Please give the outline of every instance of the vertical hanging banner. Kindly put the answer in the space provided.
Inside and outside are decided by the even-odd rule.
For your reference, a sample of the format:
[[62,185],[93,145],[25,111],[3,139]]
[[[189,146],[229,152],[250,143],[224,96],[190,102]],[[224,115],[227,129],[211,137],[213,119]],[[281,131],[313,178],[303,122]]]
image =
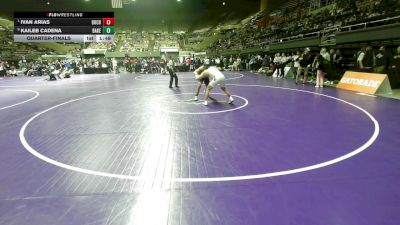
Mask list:
[[123,8],[123,0],[111,0],[111,4],[112,8]]

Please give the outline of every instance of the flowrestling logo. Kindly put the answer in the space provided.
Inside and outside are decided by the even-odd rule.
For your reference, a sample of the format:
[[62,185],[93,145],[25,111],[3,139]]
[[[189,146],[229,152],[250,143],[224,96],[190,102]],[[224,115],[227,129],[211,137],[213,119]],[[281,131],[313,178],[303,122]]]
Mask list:
[[46,17],[59,18],[78,18],[83,17],[83,13],[76,13],[70,12],[66,12],[64,13],[46,13]]

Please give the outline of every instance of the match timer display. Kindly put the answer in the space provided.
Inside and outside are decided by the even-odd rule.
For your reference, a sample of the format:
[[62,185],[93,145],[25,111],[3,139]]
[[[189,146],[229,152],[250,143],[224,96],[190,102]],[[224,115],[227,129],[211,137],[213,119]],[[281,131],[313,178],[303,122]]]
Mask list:
[[114,29],[115,21],[113,12],[14,12],[14,41],[17,42],[114,42]]

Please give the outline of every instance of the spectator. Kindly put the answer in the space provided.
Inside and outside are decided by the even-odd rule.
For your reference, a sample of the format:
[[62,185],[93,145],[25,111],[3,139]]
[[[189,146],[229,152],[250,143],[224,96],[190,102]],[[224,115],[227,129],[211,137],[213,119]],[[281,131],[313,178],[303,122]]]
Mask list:
[[227,68],[228,70],[228,66],[229,66],[227,57],[224,57],[223,59],[223,63],[225,71]]
[[374,61],[374,57],[373,50],[371,46],[367,46],[365,50],[365,56],[364,56],[362,61],[363,71],[368,72],[373,72]]
[[381,46],[377,52],[375,53],[374,58],[375,63],[374,70],[375,73],[385,73],[387,69],[388,65],[388,62],[389,58],[387,54],[386,50],[384,46]]
[[258,73],[264,74],[263,73],[267,74],[267,73],[269,69],[269,64],[270,66],[271,61],[270,57],[267,55],[266,54],[262,60],[261,66],[258,71]]
[[5,62],[0,60],[0,77],[2,77],[6,76],[6,67]]
[[300,66],[299,60],[301,52],[300,54],[300,51],[298,51],[294,54],[293,54],[292,58],[293,64],[293,73],[296,74],[297,74],[297,71]]
[[288,57],[286,57],[285,53],[282,53],[280,60],[280,68],[279,68],[281,72],[280,73],[280,78],[283,78],[285,75],[285,70],[284,70],[286,65],[288,62]]
[[357,60],[359,64],[360,70],[364,72],[373,72],[373,68],[374,58],[372,48],[371,46],[367,46],[365,49],[365,52],[360,53],[360,54]]
[[344,59],[340,50],[338,48],[332,58],[333,60],[334,65],[335,69],[333,77],[334,80],[339,80],[342,75],[343,75],[344,69]]
[[336,71],[336,66],[334,57],[336,57],[335,54],[336,52],[334,48],[330,49],[328,55],[329,53],[329,64],[327,69],[326,78],[327,82],[332,81],[333,81]]
[[322,88],[324,83],[324,78],[327,73],[330,63],[330,56],[326,49],[327,48],[321,48],[320,53],[321,54],[317,55],[316,60],[317,66],[316,64],[317,71],[316,86],[314,87],[318,87]]
[[15,77],[13,76],[17,76],[17,72],[16,68],[14,64],[11,64],[10,68],[7,72],[8,76]]
[[279,77],[280,77],[281,67],[281,58],[280,53],[276,53],[274,58],[273,61],[274,64],[276,69],[276,76]]
[[309,48],[305,48],[303,53],[300,57],[299,60],[299,64],[300,66],[296,74],[295,83],[298,84],[298,80],[300,75],[303,73],[303,83],[304,85],[307,81],[307,79],[308,73],[312,63],[312,56]]
[[355,58],[356,63],[355,68],[356,70],[361,71],[362,61],[365,55],[365,47],[361,47],[361,49],[356,53]]
[[114,57],[112,60],[112,67],[113,73],[118,73],[118,62]]
[[241,63],[242,65],[242,61],[239,55],[237,59],[236,58],[237,67],[237,71],[241,71],[242,70],[242,66]]
[[392,88],[396,88],[400,87],[400,46],[398,46],[395,53],[390,59],[390,69],[389,78]]

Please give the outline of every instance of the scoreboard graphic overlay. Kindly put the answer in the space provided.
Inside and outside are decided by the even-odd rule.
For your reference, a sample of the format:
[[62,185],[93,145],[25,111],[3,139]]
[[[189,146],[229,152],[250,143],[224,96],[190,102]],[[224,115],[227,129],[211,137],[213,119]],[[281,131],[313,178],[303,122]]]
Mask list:
[[114,12],[14,12],[14,41],[17,42],[114,42]]

